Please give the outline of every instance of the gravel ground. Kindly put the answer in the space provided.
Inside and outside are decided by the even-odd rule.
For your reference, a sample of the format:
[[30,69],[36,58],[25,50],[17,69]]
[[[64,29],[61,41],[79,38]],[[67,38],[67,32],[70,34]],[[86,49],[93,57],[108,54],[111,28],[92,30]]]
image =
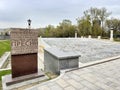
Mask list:
[[65,52],[67,52],[72,51],[80,54],[81,55],[80,59],[79,59],[81,63],[84,63],[92,61],[99,60],[115,56],[120,55],[120,43],[118,42],[112,42],[108,40],[99,40],[95,39],[81,38],[43,38],[44,42],[45,42],[52,47],[58,48],[64,51]]

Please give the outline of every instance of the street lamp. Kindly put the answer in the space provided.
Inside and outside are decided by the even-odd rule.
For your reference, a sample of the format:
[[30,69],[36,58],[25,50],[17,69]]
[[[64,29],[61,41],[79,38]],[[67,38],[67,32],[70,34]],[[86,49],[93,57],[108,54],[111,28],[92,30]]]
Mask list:
[[30,19],[26,20],[28,21],[28,29],[31,29],[31,20]]

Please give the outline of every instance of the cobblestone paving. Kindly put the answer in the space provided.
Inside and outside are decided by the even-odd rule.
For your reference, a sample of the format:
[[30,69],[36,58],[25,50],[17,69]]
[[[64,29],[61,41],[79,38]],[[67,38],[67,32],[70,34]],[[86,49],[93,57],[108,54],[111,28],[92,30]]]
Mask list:
[[80,62],[84,63],[88,62],[93,61],[104,59],[106,58],[115,56],[120,55],[120,43],[114,42],[112,42],[108,40],[100,40],[96,39],[80,38],[75,38],[77,39],[73,38],[43,38],[43,39],[46,43],[52,47],[56,47],[66,52],[71,51],[78,53],[81,55],[80,60]]
[[120,90],[120,59],[118,59],[113,61],[112,61],[96,65],[85,68],[72,71],[66,73],[61,77],[55,80],[46,82],[38,85],[34,87],[27,89],[28,90]]

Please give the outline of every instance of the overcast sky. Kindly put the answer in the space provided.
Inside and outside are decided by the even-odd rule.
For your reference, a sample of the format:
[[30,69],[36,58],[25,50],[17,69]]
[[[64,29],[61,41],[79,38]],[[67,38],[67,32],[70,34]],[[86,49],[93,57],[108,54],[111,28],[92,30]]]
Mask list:
[[120,1],[118,0],[0,0],[0,28],[18,27],[25,28],[27,27],[27,20],[30,18],[32,21],[32,27],[35,28],[43,27],[49,25],[49,24],[54,25],[58,25],[63,19],[67,19],[71,20],[74,25],[76,22],[76,18],[79,17],[83,16],[83,12],[91,7],[95,7],[100,8],[104,7],[110,12],[112,12],[111,18],[112,17],[120,18]]

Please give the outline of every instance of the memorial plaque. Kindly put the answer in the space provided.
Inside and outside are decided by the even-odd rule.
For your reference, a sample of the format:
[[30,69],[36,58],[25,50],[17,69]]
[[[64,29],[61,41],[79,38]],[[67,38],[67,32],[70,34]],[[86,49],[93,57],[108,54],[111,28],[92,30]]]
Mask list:
[[22,75],[27,75],[35,73],[37,73],[38,69],[37,71],[37,60],[38,44],[38,31],[36,30],[21,29],[18,29],[11,31],[11,36],[10,34],[11,40],[11,53],[12,57],[11,55],[12,62],[11,60],[12,68],[12,75],[13,79],[15,77],[24,76]]
[[10,53],[13,55],[24,54],[33,53],[37,53],[38,49],[38,43],[37,39],[38,33],[36,30],[13,30],[15,31],[11,31],[11,45],[12,43],[11,48],[12,52]]

